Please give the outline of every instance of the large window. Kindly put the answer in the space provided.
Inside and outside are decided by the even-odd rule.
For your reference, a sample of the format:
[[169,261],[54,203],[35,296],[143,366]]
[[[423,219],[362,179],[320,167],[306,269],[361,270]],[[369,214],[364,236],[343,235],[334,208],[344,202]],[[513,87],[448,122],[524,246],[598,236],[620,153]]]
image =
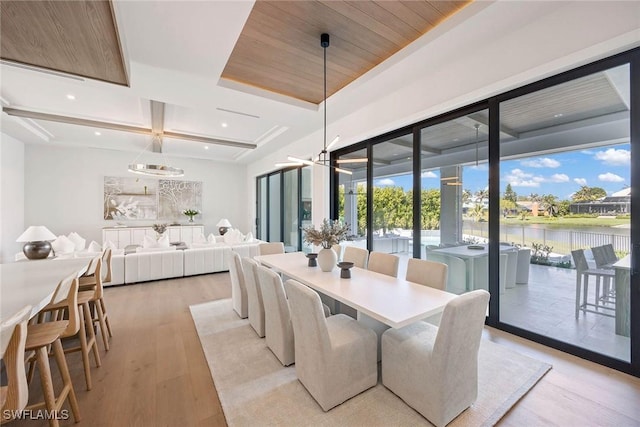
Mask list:
[[356,223],[352,244],[366,245],[367,249],[398,253],[403,267],[410,256],[442,262],[449,266],[448,292],[461,293],[484,288],[491,292],[488,324],[636,375],[640,370],[640,278],[632,273],[632,248],[640,243],[640,221],[631,213],[638,200],[633,191],[640,179],[633,165],[640,163],[637,145],[640,138],[640,106],[640,81],[640,50],[627,52],[385,134],[332,153],[332,160],[355,172],[350,176],[334,173],[333,217]]
[[284,243],[286,252],[293,252],[307,248],[302,245],[301,228],[311,223],[311,210],[312,206],[311,187],[311,175],[309,166],[278,171],[257,178],[256,182],[257,188],[257,203],[256,234],[259,239],[272,242],[280,241]]
[[630,362],[629,324],[623,317],[628,316],[630,305],[628,294],[629,276],[615,265],[630,254],[630,153],[629,134],[630,66],[625,64],[510,99],[500,105],[500,123],[507,131],[500,134],[501,166],[501,216],[500,239],[518,247],[518,257],[514,262],[513,275],[509,275],[506,290],[500,300],[500,320],[505,323],[625,361]]

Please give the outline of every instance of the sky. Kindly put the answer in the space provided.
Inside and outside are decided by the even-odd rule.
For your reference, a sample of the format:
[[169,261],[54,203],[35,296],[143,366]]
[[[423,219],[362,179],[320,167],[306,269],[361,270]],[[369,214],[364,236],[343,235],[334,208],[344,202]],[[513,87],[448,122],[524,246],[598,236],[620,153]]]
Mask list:
[[[552,194],[561,200],[570,200],[572,195],[583,185],[603,188],[608,195],[621,190],[630,185],[630,143],[578,151],[573,151],[505,161],[501,162],[501,192],[504,192],[506,185],[511,184],[512,188],[518,195],[527,196],[533,193],[540,195]],[[464,166],[463,171],[463,189],[469,189],[473,193],[488,187],[488,163],[482,163],[477,166]],[[412,188],[412,175],[405,175],[374,179],[374,186],[402,186],[406,191]],[[439,169],[422,172],[422,185],[424,189],[439,188]]]

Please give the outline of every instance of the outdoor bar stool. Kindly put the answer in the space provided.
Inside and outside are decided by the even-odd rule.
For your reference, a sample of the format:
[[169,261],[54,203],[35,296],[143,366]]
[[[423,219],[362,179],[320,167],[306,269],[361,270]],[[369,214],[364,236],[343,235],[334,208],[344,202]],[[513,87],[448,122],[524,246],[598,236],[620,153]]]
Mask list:
[[[608,245],[604,245],[602,246],[592,247],[591,249],[597,269],[611,270],[613,269],[612,264],[616,262],[618,258],[611,259],[608,250],[604,247]],[[612,294],[614,287],[612,284],[612,278],[607,277],[603,279],[602,289],[602,293],[600,293],[600,289],[596,287],[596,302],[598,303],[602,302],[607,303],[613,302],[614,294]]]
[[[615,311],[615,308],[601,305],[597,299],[592,303],[588,303],[588,294],[589,276],[595,276],[596,280],[596,295],[599,295],[599,289],[602,278],[609,279],[614,278],[614,271],[603,269],[591,269],[588,264],[583,249],[572,251],[573,261],[576,267],[576,289],[575,312],[576,320],[580,311],[593,313],[615,318],[615,314],[609,313]],[[591,309],[588,307],[595,307],[595,309]],[[601,312],[596,310],[601,308]]]

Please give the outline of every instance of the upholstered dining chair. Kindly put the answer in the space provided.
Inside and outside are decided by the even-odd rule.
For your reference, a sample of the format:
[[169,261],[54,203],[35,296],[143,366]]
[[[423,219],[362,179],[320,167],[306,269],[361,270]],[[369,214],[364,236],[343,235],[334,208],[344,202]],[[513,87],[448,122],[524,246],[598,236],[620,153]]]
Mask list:
[[437,427],[445,426],[474,402],[477,396],[478,378],[478,353],[490,294],[484,290],[477,290],[459,296],[446,304],[439,328],[425,322],[416,322],[403,328],[387,330],[382,337],[382,383],[390,390]]
[[408,261],[406,275],[406,280],[415,283],[441,290],[446,290],[448,274],[448,266],[444,263],[411,258]]
[[393,277],[397,277],[399,265],[399,257],[395,255],[386,253],[372,251],[369,256],[368,264],[367,268],[371,271],[373,271]]
[[448,254],[440,253],[433,251],[428,251],[426,255],[427,256],[427,260],[440,263],[447,265],[447,280],[445,290],[452,293],[461,294],[467,291],[467,267],[465,261],[462,259]]
[[235,312],[243,319],[248,317],[248,299],[245,278],[240,255],[234,251],[230,251],[229,269],[231,282],[232,298],[232,305]]
[[[79,299],[82,300],[88,298],[90,303],[94,305],[94,310],[92,314],[92,322],[98,324],[100,328],[103,344],[107,352],[110,348],[109,343],[109,337],[113,336],[104,298],[103,278],[110,278],[110,273],[105,273],[103,269],[107,268],[104,262],[105,256],[101,258],[95,258],[84,275],[79,277]],[[108,253],[108,262],[110,265],[111,249],[107,249]]]
[[281,278],[278,274],[263,266],[259,266],[257,275],[263,299],[265,316],[265,333],[266,343],[269,348],[283,365],[286,366],[293,364],[295,360],[294,340],[294,336],[288,303]]
[[0,385],[0,423],[13,419],[15,414],[25,408],[28,402],[29,393],[24,360],[25,346],[27,335],[27,323],[32,310],[32,306],[25,306],[6,320],[0,326],[0,357],[4,362],[7,376],[3,375],[3,385]]
[[251,258],[246,257],[242,259],[242,264],[247,292],[248,308],[248,316],[250,324],[260,338],[265,337],[265,314],[261,288],[258,283],[258,272],[259,264]]
[[366,249],[360,248],[353,246],[345,246],[342,260],[345,262],[353,262],[355,267],[366,269],[369,255],[369,251]]
[[325,318],[320,298],[317,292],[293,280],[286,280],[285,287],[289,296],[292,320],[295,337],[295,367],[297,377],[325,412],[377,384],[376,334],[348,316],[340,314]]
[[268,243],[263,243],[258,245],[259,255],[281,254],[285,252],[284,243],[282,242],[272,242]]
[[[89,361],[89,349],[94,348],[94,356],[98,353],[94,334],[92,345],[88,345],[85,333],[85,328],[94,331],[91,322],[78,300],[78,272],[74,272],[59,282],[50,302],[41,312],[46,311],[51,315],[51,319],[43,323],[32,324],[28,325],[25,347],[27,354],[35,352],[35,360],[38,365],[41,383],[43,390],[45,408],[49,411],[56,412],[62,409],[64,403],[67,399],[71,408],[75,422],[80,422],[80,413],[73,385],[66,361],[65,352],[76,351],[77,348],[63,349],[60,339],[79,336],[81,344],[82,358],[85,371],[85,378],[87,389],[91,390],[91,381]],[[49,361],[49,348],[51,348],[62,378],[63,386],[56,397],[54,390]],[[58,419],[50,419],[49,426],[58,426]],[[26,409],[42,407],[42,403],[35,403]],[[29,378],[32,378],[33,370],[31,368]],[[95,362],[100,366],[99,356]],[[81,314],[83,310],[85,314],[84,319]],[[67,318],[62,321],[62,314]]]

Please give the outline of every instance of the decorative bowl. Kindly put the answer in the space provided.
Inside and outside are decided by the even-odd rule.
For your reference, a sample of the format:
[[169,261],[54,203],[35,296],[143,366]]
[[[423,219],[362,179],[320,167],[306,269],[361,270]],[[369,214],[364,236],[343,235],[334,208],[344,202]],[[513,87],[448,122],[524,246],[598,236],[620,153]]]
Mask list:
[[353,267],[355,263],[351,262],[341,262],[336,265],[341,269],[340,277],[343,278],[351,278],[350,270],[349,269]]
[[317,253],[309,253],[305,256],[309,259],[308,264],[309,267],[315,267],[317,266],[317,262],[316,259],[318,255]]

